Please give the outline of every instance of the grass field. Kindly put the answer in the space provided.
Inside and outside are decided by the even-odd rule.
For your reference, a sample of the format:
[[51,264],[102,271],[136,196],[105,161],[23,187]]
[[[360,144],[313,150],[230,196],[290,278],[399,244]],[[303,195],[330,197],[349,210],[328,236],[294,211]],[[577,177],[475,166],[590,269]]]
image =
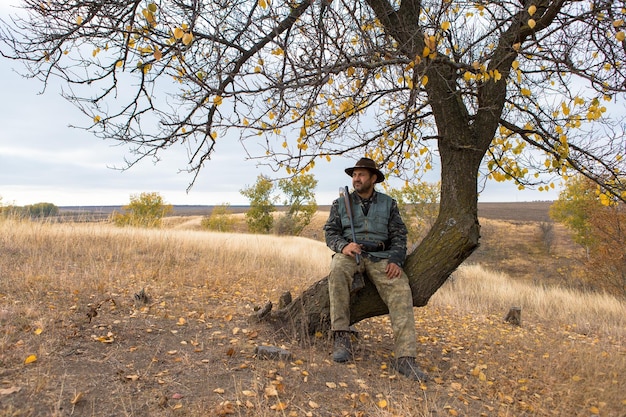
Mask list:
[[[427,307],[415,309],[420,363],[433,379],[421,385],[397,376],[388,366],[393,345],[387,316],[369,319],[357,325],[360,335],[355,363],[337,365],[330,358],[331,345],[325,337],[297,343],[288,333],[248,319],[256,307],[288,290],[296,295],[327,274],[330,254],[320,239],[319,225],[326,215],[320,212],[305,238],[212,233],[196,230],[201,217],[181,216],[169,219],[164,230],[119,229],[103,223],[62,224],[0,221],[0,416],[449,416],[626,416],[626,395],[623,388],[626,377],[626,304],[605,294],[578,291],[573,285],[557,285],[568,274],[551,270],[566,264],[576,249],[560,230],[550,255],[544,252],[534,220],[483,218],[483,247],[449,279]],[[253,353],[259,344],[286,348],[294,355],[289,361],[259,360]],[[522,326],[511,326],[502,319],[511,306],[522,307]],[[525,274],[529,264],[536,266],[532,274]]]

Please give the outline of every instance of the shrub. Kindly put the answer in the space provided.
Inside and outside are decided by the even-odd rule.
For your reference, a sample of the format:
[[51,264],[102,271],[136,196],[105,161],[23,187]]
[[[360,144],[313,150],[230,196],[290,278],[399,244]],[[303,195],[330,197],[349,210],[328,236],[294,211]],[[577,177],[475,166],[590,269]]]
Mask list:
[[138,195],[131,195],[130,203],[123,207],[124,213],[114,212],[111,216],[112,222],[119,226],[152,227],[160,227],[163,216],[164,217],[172,211],[172,206],[165,204],[163,199],[159,193],[153,192],[149,193],[145,192]]
[[230,232],[234,230],[235,220],[232,215],[228,208],[230,204],[222,204],[214,207],[210,215],[203,218],[201,222],[201,227],[209,230],[221,232]]

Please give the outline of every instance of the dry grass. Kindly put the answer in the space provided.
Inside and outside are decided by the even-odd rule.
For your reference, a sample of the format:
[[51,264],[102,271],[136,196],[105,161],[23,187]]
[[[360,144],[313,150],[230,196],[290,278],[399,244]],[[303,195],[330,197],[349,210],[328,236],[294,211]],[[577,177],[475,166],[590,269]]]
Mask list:
[[[360,338],[356,362],[346,366],[333,364],[329,358],[330,346],[324,338],[303,345],[291,340],[285,332],[247,320],[255,307],[289,290],[296,294],[326,274],[331,257],[323,243],[309,239],[200,232],[183,219],[167,230],[118,229],[104,224],[54,224],[0,221],[0,416],[76,415],[175,416],[224,415],[276,416],[429,416],[433,415],[500,416],[625,416],[626,400],[622,384],[626,377],[625,304],[607,295],[533,285],[471,264],[460,268],[426,308],[416,309],[421,363],[435,379],[423,386],[397,377],[387,366],[392,344],[387,316],[374,318],[359,324]],[[289,348],[295,357],[289,362],[256,360],[254,347],[265,343]],[[504,313],[513,305],[522,307],[523,326],[515,327],[503,322]],[[133,298],[143,287],[150,298],[146,304]]]

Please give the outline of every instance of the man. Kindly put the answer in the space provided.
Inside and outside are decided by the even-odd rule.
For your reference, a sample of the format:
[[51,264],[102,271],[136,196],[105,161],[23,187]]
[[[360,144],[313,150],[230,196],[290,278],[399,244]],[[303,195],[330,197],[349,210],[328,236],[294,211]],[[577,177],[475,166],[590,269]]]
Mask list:
[[[396,201],[386,195],[375,190],[373,185],[384,181],[385,177],[372,159],[362,158],[352,167],[344,170],[351,177],[354,190],[350,197],[356,242],[352,240],[352,234],[346,204],[342,197],[333,202],[329,217],[324,227],[327,246],[335,252],[332,259],[329,284],[331,326],[334,338],[333,361],[346,362],[352,359],[352,349],[350,335],[350,291],[353,278],[356,272],[365,273],[376,287],[382,299],[388,307],[395,341],[393,366],[401,374],[416,381],[424,381],[428,377],[419,370],[415,360],[417,347],[412,297],[408,279],[402,268],[406,255],[407,229],[400,216]],[[357,264],[357,254],[361,261]]]

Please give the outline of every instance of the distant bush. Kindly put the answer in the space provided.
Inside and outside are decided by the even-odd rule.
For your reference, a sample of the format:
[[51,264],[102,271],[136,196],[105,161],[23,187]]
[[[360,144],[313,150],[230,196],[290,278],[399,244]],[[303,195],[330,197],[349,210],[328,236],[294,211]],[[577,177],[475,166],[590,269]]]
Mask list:
[[214,207],[210,215],[203,218],[201,222],[201,228],[221,232],[230,232],[234,230],[235,220],[229,210],[229,204],[222,204]]
[[124,213],[113,212],[111,216],[112,222],[119,226],[129,226],[153,228],[161,226],[162,218],[172,212],[172,206],[164,203],[162,196],[158,193],[154,192],[149,193],[145,192],[138,195],[131,195],[131,200],[129,204],[123,207]]

